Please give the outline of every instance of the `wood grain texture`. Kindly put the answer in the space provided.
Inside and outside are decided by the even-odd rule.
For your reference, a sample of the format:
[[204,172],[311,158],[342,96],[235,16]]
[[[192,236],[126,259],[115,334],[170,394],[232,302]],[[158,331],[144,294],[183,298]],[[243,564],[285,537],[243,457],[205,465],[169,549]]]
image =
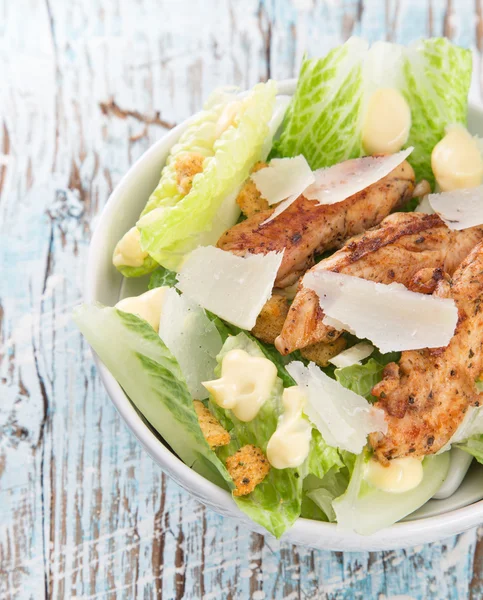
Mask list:
[[[483,598],[483,528],[440,543],[400,551],[377,553],[339,553],[316,551],[277,542],[246,531],[201,506],[162,473],[125,428],[99,382],[88,349],[70,320],[71,308],[81,300],[88,243],[98,215],[114,186],[134,161],[171,126],[196,111],[212,88],[225,83],[248,87],[260,79],[293,77],[304,53],[320,55],[352,34],[407,43],[421,36],[446,34],[457,42],[475,49],[476,71],[481,73],[480,54],[483,48],[483,3],[478,0],[325,0],[184,0],[72,0],[0,0],[0,122],[0,596],[1,600],[52,598],[168,598],[285,598],[378,598]],[[473,92],[481,95],[481,76]]]

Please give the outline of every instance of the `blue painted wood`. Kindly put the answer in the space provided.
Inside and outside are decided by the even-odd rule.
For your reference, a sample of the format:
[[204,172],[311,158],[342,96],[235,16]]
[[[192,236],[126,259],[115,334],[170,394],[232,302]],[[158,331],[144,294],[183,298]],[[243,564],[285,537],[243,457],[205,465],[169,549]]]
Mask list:
[[[196,110],[213,87],[230,82],[245,87],[268,77],[293,77],[304,52],[320,55],[352,34],[407,43],[420,36],[445,34],[468,47],[482,48],[482,7],[479,1],[285,0],[123,1],[1,0],[0,53],[2,80],[0,155],[0,599],[27,598],[284,598],[431,598],[483,598],[483,529],[471,531],[444,542],[401,551],[377,553],[333,553],[296,547],[251,534],[201,506],[164,475],[138,445],[119,418],[99,382],[88,349],[70,320],[70,310],[82,297],[85,260],[91,231],[108,195],[132,162],[165,132],[165,125],[178,122]],[[478,62],[475,94],[480,90]]]

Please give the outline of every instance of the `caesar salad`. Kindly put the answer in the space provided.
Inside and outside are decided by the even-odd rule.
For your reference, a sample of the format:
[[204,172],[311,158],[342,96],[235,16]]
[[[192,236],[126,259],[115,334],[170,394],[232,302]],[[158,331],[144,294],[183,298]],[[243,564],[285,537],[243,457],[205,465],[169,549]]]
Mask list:
[[463,472],[473,459],[483,463],[483,411],[480,407],[483,375],[483,146],[467,129],[468,94],[472,70],[471,52],[440,38],[422,40],[408,47],[353,38],[321,58],[304,58],[293,97],[278,95],[276,82],[269,80],[244,93],[225,88],[216,90],[189,123],[169,153],[158,183],[137,221],[113,250],[113,264],[127,279],[151,274],[147,292],[120,300],[114,308],[91,303],[77,308],[74,317],[83,335],[141,413],[185,464],[230,492],[241,511],[278,538],[300,517],[332,522],[366,535],[399,521],[437,495],[448,476],[455,447],[465,455]]

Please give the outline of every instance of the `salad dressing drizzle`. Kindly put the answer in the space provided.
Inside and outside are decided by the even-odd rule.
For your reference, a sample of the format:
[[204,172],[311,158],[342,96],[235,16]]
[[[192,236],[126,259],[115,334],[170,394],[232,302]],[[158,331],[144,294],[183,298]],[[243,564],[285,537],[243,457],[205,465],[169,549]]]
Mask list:
[[235,349],[228,352],[222,360],[222,377],[214,381],[203,382],[204,387],[209,391],[217,405],[225,409],[231,409],[239,421],[248,422],[255,418],[263,404],[270,396],[277,377],[277,370],[275,366],[269,359],[262,357],[253,357],[243,350]]
[[267,448],[267,457],[271,465],[276,469],[295,468],[300,466],[308,456],[310,446],[312,427],[310,423],[303,415],[303,411],[306,401],[305,395],[297,385],[284,390],[283,397],[284,412],[279,419],[276,431],[269,440]]

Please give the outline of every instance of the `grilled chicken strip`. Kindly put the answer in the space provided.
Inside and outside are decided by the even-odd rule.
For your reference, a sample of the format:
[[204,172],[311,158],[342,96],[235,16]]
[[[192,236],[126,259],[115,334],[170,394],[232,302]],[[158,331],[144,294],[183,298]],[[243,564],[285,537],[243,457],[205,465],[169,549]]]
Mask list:
[[[459,264],[479,241],[483,239],[483,227],[477,227],[461,231],[451,231],[436,214],[430,215],[420,213],[396,213],[389,216],[377,227],[351,240],[341,249],[315,266],[312,270],[328,270],[355,276],[376,282],[388,284],[394,282],[402,283],[414,291],[425,291],[417,289],[422,282],[412,281],[415,274],[425,268],[430,268],[433,279],[440,277],[446,272],[452,275]],[[287,354],[293,351],[318,342],[334,341],[342,333],[326,325],[322,321],[324,315],[315,292],[301,286],[292,304],[280,335],[274,343],[281,354]],[[439,270],[433,274],[433,268]]]
[[287,209],[276,218],[264,225],[261,224],[270,217],[275,209],[265,210],[253,215],[225,232],[218,241],[218,247],[242,256],[248,253],[267,253],[271,251],[284,251],[283,259],[275,283],[275,287],[284,288],[294,283],[306,269],[313,265],[315,254],[334,248],[341,247],[346,239],[380,223],[391,211],[400,206],[413,196],[415,175],[412,167],[405,161],[388,175],[376,183],[341,202],[330,205],[321,205],[316,200],[311,201],[301,196]]
[[382,381],[373,388],[372,393],[380,399],[375,405],[385,411],[388,427],[387,435],[371,434],[370,441],[376,456],[383,463],[391,459],[408,455],[419,457],[437,452],[447,443],[462,421],[469,406],[479,406],[483,398],[476,388],[475,383],[483,368],[483,255],[483,242],[480,242],[459,267],[450,283],[443,280],[439,283],[435,293],[440,296],[453,298],[457,306],[459,317],[455,334],[447,348],[403,351],[399,364],[391,363],[385,368]]

